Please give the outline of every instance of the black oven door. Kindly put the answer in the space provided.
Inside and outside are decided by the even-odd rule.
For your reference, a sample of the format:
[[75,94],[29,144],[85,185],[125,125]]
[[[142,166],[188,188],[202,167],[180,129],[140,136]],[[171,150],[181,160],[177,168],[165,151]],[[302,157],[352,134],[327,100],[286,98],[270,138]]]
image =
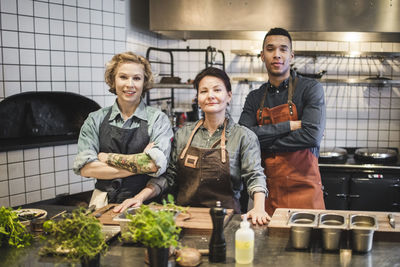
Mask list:
[[355,174],[351,179],[350,185],[349,204],[350,210],[379,211],[400,211],[399,203],[400,199],[400,191],[399,189],[400,179],[381,174]]
[[350,173],[327,171],[321,171],[321,179],[323,186],[324,196],[324,200],[326,209],[333,210],[347,210],[348,208],[349,183],[350,177]]

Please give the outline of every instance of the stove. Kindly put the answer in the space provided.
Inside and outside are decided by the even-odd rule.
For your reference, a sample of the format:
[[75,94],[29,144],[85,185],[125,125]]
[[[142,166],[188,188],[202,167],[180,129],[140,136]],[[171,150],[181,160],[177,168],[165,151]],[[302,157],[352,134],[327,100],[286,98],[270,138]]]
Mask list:
[[391,170],[395,172],[400,172],[400,162],[398,154],[398,148],[342,148],[337,147],[333,148],[321,148],[320,152],[319,163],[320,168],[354,169],[367,170]]
[[400,211],[400,165],[397,148],[323,148],[320,153],[319,162],[322,183],[324,188],[324,194],[325,204],[327,209],[353,210],[378,211]]

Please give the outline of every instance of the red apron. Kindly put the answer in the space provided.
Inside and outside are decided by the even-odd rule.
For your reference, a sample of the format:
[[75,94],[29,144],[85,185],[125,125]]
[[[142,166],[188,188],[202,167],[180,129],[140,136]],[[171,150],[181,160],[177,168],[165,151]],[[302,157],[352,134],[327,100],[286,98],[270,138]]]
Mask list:
[[[269,193],[265,201],[265,209],[268,214],[272,216],[276,208],[291,208],[314,209],[325,209],[320,172],[319,173],[318,160],[309,149],[299,150],[300,151],[290,152],[262,153],[262,160],[264,164],[264,172],[267,177],[267,186]],[[295,105],[292,101],[294,91],[298,78],[293,80],[290,76],[288,94],[288,103],[271,108],[264,107],[267,89],[261,103],[260,108],[257,112],[257,121],[259,125],[275,124],[289,120],[294,121],[298,120],[297,110]]]

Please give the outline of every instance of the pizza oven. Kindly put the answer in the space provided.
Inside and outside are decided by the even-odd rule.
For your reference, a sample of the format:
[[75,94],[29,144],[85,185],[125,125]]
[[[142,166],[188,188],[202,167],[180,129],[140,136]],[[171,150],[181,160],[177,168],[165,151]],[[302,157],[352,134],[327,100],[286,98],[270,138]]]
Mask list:
[[322,183],[324,187],[324,198],[327,209],[340,209],[380,211],[400,211],[400,166],[397,148],[322,148],[320,154],[319,161]]
[[79,135],[80,128],[90,112],[97,110],[101,107],[96,102],[84,96],[78,94],[66,92],[27,92],[16,94],[6,98],[0,102],[0,151],[6,151],[29,148],[53,145],[59,145],[72,143],[76,143]]

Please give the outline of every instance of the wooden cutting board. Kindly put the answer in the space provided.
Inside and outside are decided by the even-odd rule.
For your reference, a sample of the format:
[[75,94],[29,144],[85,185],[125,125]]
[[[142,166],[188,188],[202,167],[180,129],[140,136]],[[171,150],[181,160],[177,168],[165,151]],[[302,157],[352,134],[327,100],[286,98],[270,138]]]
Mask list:
[[[184,234],[200,234],[211,235],[213,227],[210,213],[210,208],[203,208],[189,207],[187,213],[182,213],[178,215],[176,222],[177,226],[181,227]],[[224,219],[224,226],[226,226],[229,221],[234,213],[233,209],[227,209],[227,214]]]
[[98,213],[102,213],[102,215],[98,218],[100,222],[104,225],[119,225],[119,223],[114,221],[112,219],[120,213],[117,213],[113,212],[113,208],[119,204],[108,204],[108,205],[93,212],[92,215],[94,216]]
[[[290,209],[278,208],[274,213],[268,225],[268,230],[269,234],[276,234],[289,233],[290,227],[288,225],[288,221],[291,213],[299,211],[315,213],[315,214],[326,213],[332,213],[346,216],[355,214],[372,215],[376,216],[378,223],[378,228],[374,234],[374,239],[385,240],[400,240],[400,212],[386,212],[364,211],[340,210],[323,210],[301,209]],[[394,229],[390,226],[388,216],[389,213],[391,213],[395,219],[396,224]]]
[[[209,211],[211,210],[208,208],[203,208],[189,207],[187,213],[183,213],[179,214],[176,220],[177,227],[181,227],[184,234],[201,234],[210,235],[212,231],[212,222],[211,217]],[[117,206],[115,204],[110,204],[92,213],[94,215],[105,210],[108,210],[98,218],[100,222],[104,225],[119,225],[119,222],[113,220],[114,217],[118,215],[118,213],[114,213],[111,207]],[[224,220],[224,226],[228,223],[234,213],[233,209],[227,209],[227,214]]]

